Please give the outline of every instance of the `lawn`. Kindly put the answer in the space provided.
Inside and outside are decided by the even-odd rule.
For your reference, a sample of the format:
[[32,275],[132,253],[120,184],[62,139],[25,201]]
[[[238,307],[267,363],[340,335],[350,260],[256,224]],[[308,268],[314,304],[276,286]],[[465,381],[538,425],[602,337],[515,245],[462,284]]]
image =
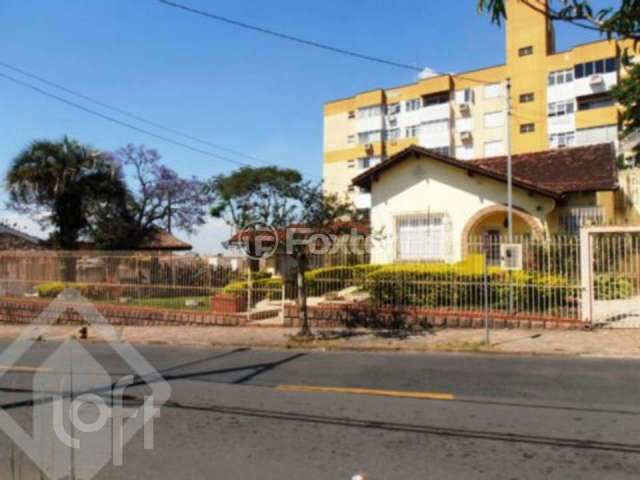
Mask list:
[[[133,306],[150,307],[174,309],[187,310],[206,311],[210,310],[210,296],[178,296],[176,297],[146,298],[131,298],[126,305]],[[187,307],[185,304],[186,300],[196,300],[199,302],[199,306],[193,307]]]

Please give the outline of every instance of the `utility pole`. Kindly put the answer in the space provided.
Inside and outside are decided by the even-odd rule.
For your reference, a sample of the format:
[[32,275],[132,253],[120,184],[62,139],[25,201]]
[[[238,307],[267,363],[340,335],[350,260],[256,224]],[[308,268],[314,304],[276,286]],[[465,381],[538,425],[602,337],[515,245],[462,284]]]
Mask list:
[[[507,171],[507,194],[508,198],[507,203],[508,242],[511,246],[513,243],[513,205],[512,158],[512,143],[511,138],[512,128],[511,124],[512,118],[512,110],[511,83],[510,78],[507,78],[505,91],[506,113],[506,127]],[[514,301],[513,288],[513,276],[511,271],[509,271],[509,314],[513,313],[513,305]]]

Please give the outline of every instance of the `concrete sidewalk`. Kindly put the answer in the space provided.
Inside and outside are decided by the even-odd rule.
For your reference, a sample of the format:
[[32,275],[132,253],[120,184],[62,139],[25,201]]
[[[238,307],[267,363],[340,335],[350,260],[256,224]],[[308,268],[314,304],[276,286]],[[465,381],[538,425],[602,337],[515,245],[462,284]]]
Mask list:
[[[640,358],[640,330],[601,330],[591,331],[533,330],[497,330],[491,332],[491,343],[488,347],[484,342],[484,331],[475,329],[446,329],[415,333],[375,332],[360,330],[316,330],[316,341],[300,343],[292,337],[297,333],[296,329],[284,328],[199,327],[121,327],[115,328],[121,340],[135,344],[210,347],[238,347],[280,349],[292,348],[367,351],[496,353],[509,354],[554,355],[620,358]],[[31,335],[45,341],[60,341],[72,337],[78,333],[79,327],[61,326],[46,327]],[[0,339],[15,339],[28,327],[18,326],[0,326]],[[100,341],[94,328],[89,327],[89,341]]]

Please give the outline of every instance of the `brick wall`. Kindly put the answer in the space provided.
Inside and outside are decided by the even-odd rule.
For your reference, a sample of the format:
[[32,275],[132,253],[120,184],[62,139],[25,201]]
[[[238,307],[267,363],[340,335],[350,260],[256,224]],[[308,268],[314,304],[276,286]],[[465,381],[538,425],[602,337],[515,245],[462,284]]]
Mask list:
[[[414,325],[424,327],[475,328],[485,328],[484,314],[480,312],[449,312],[423,309],[395,308],[373,308],[359,305],[327,304],[320,306],[308,308],[309,321],[312,327],[319,328],[336,328],[348,326],[356,327],[385,328],[396,326],[410,327]],[[576,320],[547,317],[523,316],[518,316],[496,313],[491,313],[489,320],[491,328],[508,329],[579,329],[584,327],[584,323]],[[300,327],[300,322],[297,305],[287,305],[285,312],[285,326]]]
[[[113,305],[105,305],[95,304],[96,308],[102,317],[109,323],[116,326],[233,326],[241,326],[247,323],[246,315],[208,312],[186,311]],[[35,299],[0,298],[0,323],[15,324],[31,324],[50,303],[50,301]],[[55,323],[51,318],[52,323],[61,325],[85,323],[72,304],[60,304],[60,315],[56,315]],[[87,320],[91,323],[97,323],[101,321],[101,317]]]

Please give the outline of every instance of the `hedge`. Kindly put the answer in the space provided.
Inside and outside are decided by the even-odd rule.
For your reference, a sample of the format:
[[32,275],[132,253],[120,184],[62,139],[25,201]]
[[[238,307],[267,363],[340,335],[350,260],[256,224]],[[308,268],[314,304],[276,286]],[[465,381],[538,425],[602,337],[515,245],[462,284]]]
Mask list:
[[39,297],[44,298],[55,298],[66,289],[75,289],[83,296],[91,300],[112,300],[122,296],[122,288],[118,286],[104,286],[80,283],[48,282],[37,286],[36,289]]
[[595,300],[612,300],[627,299],[631,297],[633,293],[633,286],[630,280],[626,278],[609,274],[601,274],[595,276],[594,280]]

